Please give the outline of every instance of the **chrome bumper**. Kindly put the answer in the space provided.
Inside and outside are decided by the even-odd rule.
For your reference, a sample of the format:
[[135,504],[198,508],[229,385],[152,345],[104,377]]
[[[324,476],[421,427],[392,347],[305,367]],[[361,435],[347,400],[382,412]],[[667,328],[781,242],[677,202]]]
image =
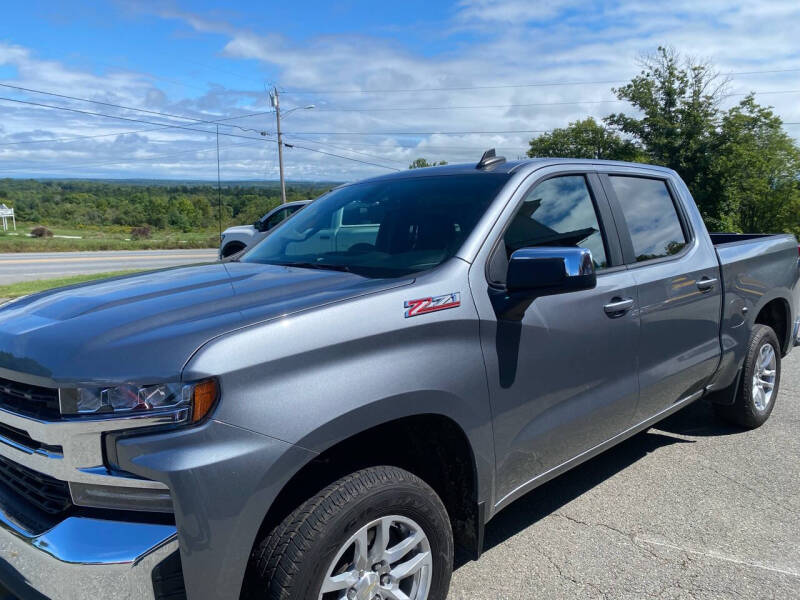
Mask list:
[[179,548],[175,526],[71,517],[66,519],[46,532],[38,535],[30,535],[0,510],[0,581],[13,594],[22,598],[48,598],[52,600],[80,600],[88,598],[101,598],[105,600],[154,599],[153,568]]

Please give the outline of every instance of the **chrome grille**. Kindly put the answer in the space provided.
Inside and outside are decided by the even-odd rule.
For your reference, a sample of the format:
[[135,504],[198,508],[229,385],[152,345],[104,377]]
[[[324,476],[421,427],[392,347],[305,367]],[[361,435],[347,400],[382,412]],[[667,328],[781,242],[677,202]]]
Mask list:
[[64,512],[72,506],[68,484],[48,476],[29,469],[0,457],[0,483],[4,484],[22,497],[30,504],[48,514],[54,515]]
[[58,389],[29,385],[0,378],[0,408],[4,409],[17,414],[43,420],[57,420],[61,418]]

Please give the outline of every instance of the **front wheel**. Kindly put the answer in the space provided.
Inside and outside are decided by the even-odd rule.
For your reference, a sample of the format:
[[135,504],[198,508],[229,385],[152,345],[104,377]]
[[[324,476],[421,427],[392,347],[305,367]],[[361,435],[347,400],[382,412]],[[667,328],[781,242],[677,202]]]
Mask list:
[[395,467],[381,466],[358,471],[335,482],[305,502],[257,544],[253,557],[253,578],[248,584],[248,597],[269,600],[443,600],[447,597],[453,562],[453,540],[449,518],[441,500],[429,486],[413,474]]
[[780,345],[774,330],[767,325],[756,324],[753,328],[747,354],[745,358],[741,379],[734,404],[727,406],[715,405],[716,412],[725,419],[745,428],[754,429],[764,424],[768,419],[774,407],[780,385],[781,364]]
[[232,256],[244,250],[246,247],[245,245],[239,242],[229,242],[221,251],[222,258],[227,258]]

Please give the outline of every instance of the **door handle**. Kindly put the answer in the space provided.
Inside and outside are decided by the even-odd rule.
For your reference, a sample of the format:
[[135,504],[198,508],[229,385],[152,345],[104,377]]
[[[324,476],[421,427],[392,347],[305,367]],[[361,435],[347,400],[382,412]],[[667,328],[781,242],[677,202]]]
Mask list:
[[612,301],[604,306],[604,311],[611,316],[620,316],[632,308],[634,304],[634,300],[631,298],[614,298]]
[[699,280],[696,285],[699,290],[704,292],[709,291],[715,286],[718,281],[716,278],[709,278],[705,276]]

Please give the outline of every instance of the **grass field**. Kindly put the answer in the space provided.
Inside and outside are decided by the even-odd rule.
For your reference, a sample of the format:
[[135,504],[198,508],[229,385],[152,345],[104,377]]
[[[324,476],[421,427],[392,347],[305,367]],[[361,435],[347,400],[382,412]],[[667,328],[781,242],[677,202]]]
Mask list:
[[0,231],[0,253],[31,252],[129,250],[200,248],[218,247],[218,229],[209,229],[189,232],[153,230],[150,238],[137,240],[131,237],[130,228],[120,227],[101,228],[97,227],[78,228],[48,227],[55,237],[50,238],[35,238],[28,235],[35,224],[30,223],[18,222],[16,231]]
[[139,272],[135,270],[127,270],[125,271],[117,271],[84,275],[79,275],[61,278],[22,282],[0,286],[0,299],[12,299],[38,292],[59,287],[101,279],[129,274]]

